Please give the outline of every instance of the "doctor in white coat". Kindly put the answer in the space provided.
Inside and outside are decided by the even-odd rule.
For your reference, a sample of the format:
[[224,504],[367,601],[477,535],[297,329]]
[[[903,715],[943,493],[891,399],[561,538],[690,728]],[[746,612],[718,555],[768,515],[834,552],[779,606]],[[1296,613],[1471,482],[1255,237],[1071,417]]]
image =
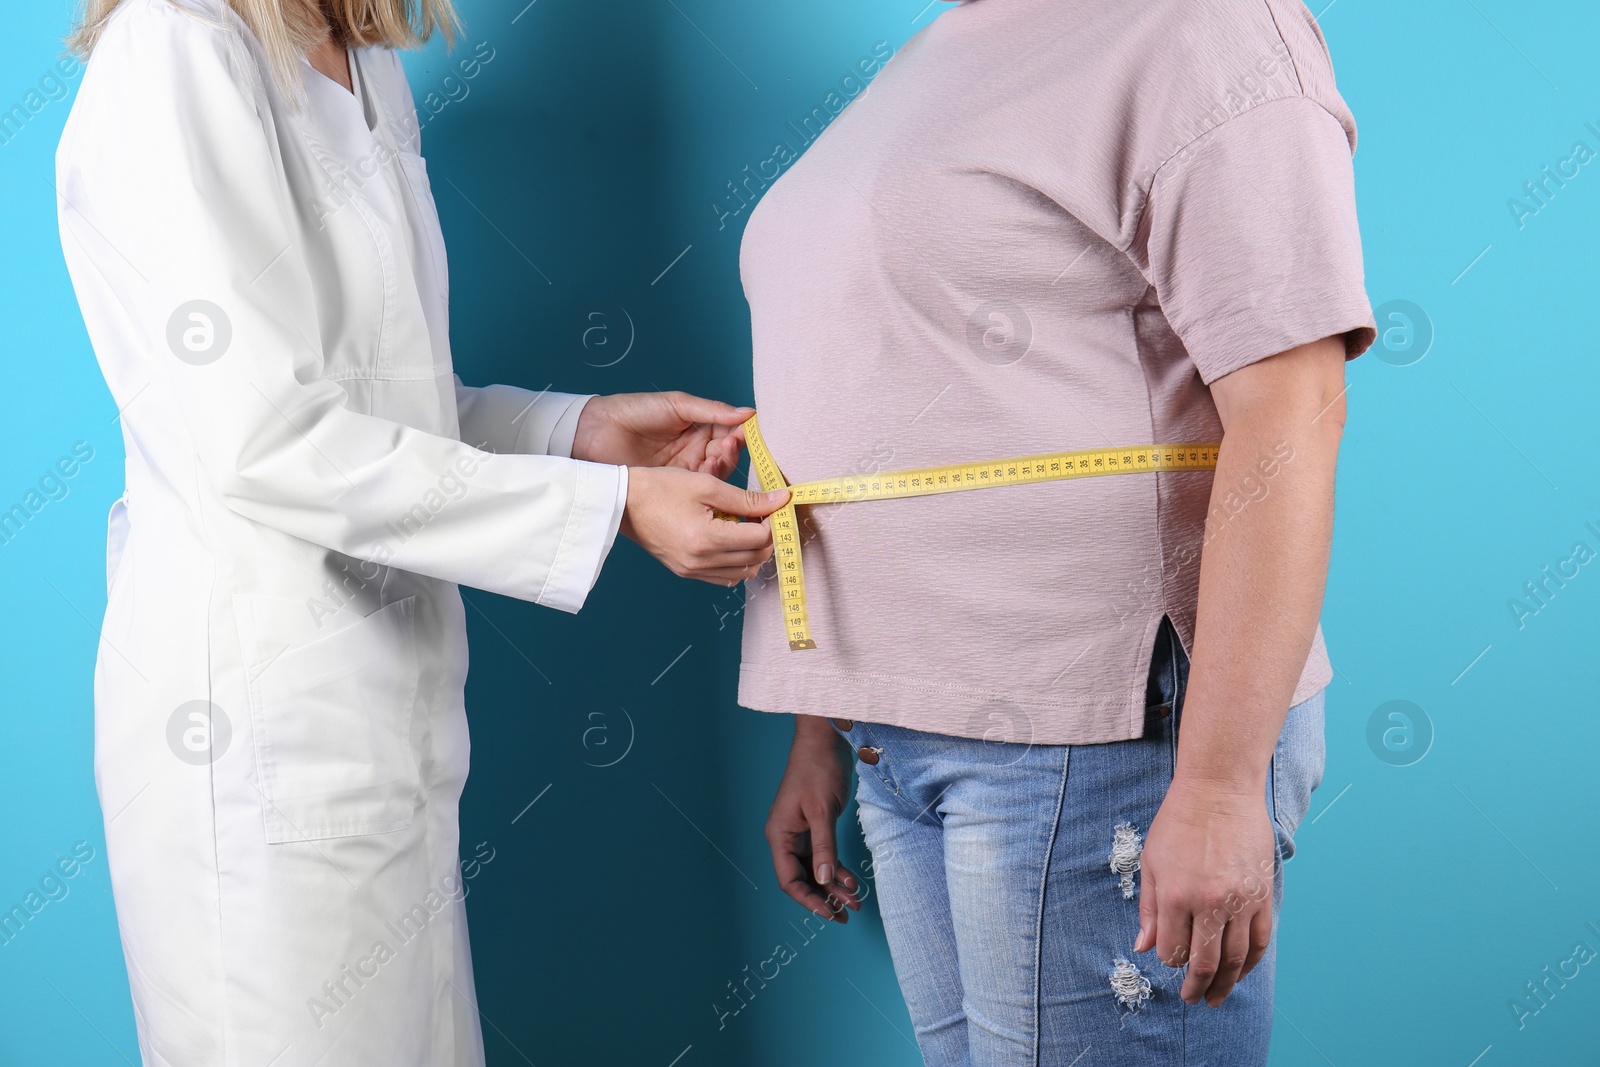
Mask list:
[[620,528],[680,574],[733,584],[771,553],[765,524],[716,522],[714,509],[758,518],[782,503],[720,481],[736,461],[745,411],[676,393],[593,398],[462,384],[451,369],[445,257],[409,91],[394,51],[454,22],[446,0],[93,0],[74,44],[92,55],[57,156],[62,247],[95,351],[122,417],[128,489],[110,514],[107,609],[95,676],[95,767],[124,952],[146,1067],[450,1067],[483,1063],[458,858],[458,801],[468,769],[462,583],[573,613],[581,606]]

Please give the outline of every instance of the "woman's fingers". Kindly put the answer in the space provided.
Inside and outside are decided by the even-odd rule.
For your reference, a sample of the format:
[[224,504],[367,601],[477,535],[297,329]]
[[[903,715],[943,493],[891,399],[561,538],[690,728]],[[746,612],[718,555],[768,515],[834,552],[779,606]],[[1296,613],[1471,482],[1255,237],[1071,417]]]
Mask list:
[[836,871],[833,885],[828,887],[830,897],[852,910],[859,910],[861,905],[861,884],[856,875],[843,865],[839,865]]
[[1250,921],[1250,948],[1240,978],[1249,974],[1265,955],[1270,944],[1272,933],[1272,914],[1270,906],[1258,909]]
[[1192,917],[1187,910],[1176,906],[1175,902],[1162,903],[1158,900],[1155,924],[1155,948],[1158,959],[1168,967],[1180,968],[1190,963],[1192,926]]
[[[776,805],[766,828],[776,876],[782,891],[817,916],[844,924],[848,921],[848,910],[860,909],[859,881],[850,871],[841,869],[834,885],[819,884],[815,877],[817,863],[812,843],[813,837],[812,824],[799,811],[781,811]],[[851,889],[838,884],[838,879],[848,880]],[[798,825],[807,829],[794,829]]]
[[1220,954],[1216,973],[1208,989],[1202,993],[1206,1001],[1213,1008],[1220,1007],[1244,973],[1244,965],[1251,948],[1251,917],[1242,915],[1231,918],[1216,940],[1220,943]]
[[832,884],[821,883],[815,878],[819,863],[815,849],[808,841],[809,832],[774,831],[769,827],[769,845],[772,851],[774,870],[781,889],[789,896],[812,913],[843,925],[848,923],[849,911],[860,909],[859,880],[849,869],[835,867]]
[[1248,901],[1243,908],[1238,904],[1245,899],[1230,894],[1201,905],[1199,912],[1187,915],[1191,931],[1187,948],[1187,971],[1179,996],[1187,1003],[1196,1004],[1203,999],[1213,1008],[1221,1006],[1237,984],[1264,955],[1271,933],[1271,906],[1261,901]]
[[1180,999],[1189,1004],[1198,1004],[1210,988],[1219,971],[1221,951],[1220,938],[1204,928],[1203,917],[1197,917],[1190,912],[1186,926],[1186,944],[1183,949],[1187,959],[1187,971],[1179,993]]
[[[822,886],[826,891],[830,901],[834,902],[835,913],[841,907],[847,907],[853,912],[861,911],[861,881],[851,872],[850,868],[838,863],[835,858],[834,877],[834,885]],[[813,860],[813,870],[816,864]]]
[[805,813],[810,828],[812,876],[817,885],[832,893],[838,872],[834,820],[820,811],[810,810]]
[[775,875],[783,892],[809,911],[822,917],[833,918],[834,909],[830,908],[826,896],[814,886],[811,879],[808,850],[804,848],[797,833],[784,831],[775,836],[769,831],[769,843],[772,853]]
[[1251,915],[1231,914],[1225,904],[1202,905],[1198,912],[1179,900],[1160,901],[1146,877],[1141,888],[1141,932],[1134,951],[1142,951],[1147,942],[1153,942],[1157,956],[1165,966],[1187,969],[1178,997],[1192,1006],[1204,999],[1211,1007],[1219,1007],[1264,950],[1264,942],[1257,952],[1256,927],[1261,914],[1266,915],[1266,934],[1270,936],[1270,910]]
[[1156,945],[1158,929],[1157,889],[1155,873],[1149,864],[1143,864],[1139,872],[1138,902],[1140,925],[1133,950],[1136,954],[1146,952]]

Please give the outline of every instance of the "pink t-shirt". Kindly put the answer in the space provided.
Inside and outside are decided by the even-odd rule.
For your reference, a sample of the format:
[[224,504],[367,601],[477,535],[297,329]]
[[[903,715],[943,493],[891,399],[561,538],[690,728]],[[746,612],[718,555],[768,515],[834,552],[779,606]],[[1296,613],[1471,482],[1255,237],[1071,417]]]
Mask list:
[[[967,0],[917,34],[758,203],[745,232],[741,267],[753,323],[755,398],[765,436],[788,481],[1098,447],[1221,440],[1208,383],[1252,362],[1321,338],[1343,334],[1354,356],[1376,336],[1364,285],[1351,162],[1356,135],[1316,22],[1297,0]],[[804,561],[815,650],[789,651],[771,578],[749,582],[739,700],[755,709],[881,722],[945,734],[1037,743],[1098,743],[1140,736],[1152,641],[1165,614],[1191,649],[1201,546],[1213,475],[1193,472],[1109,477],[931,497],[804,508]],[[1320,630],[1293,699],[1307,699],[1332,677]],[[1294,456],[1279,454],[1223,505],[1248,506]]]

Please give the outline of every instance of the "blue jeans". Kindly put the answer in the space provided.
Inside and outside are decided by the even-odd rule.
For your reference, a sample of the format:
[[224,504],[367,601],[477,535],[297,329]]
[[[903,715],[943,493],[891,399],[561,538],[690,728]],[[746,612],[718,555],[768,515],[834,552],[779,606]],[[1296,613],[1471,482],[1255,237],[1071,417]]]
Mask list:
[[[1094,1064],[1235,1067],[1266,1063],[1273,1010],[1274,952],[1268,953],[1219,1009],[1186,1005],[1177,997],[1185,972],[1162,965],[1151,951],[1135,957],[1131,949],[1138,929],[1137,874],[1125,884],[1110,864],[1116,825],[1127,822],[1141,835],[1149,828],[1172,778],[1189,662],[1168,623],[1161,626],[1149,683],[1144,737],[1097,745],[1033,746],[960,738],[868,723],[835,723],[857,752],[859,813],[893,962],[928,1067],[1089,1067]],[[1323,695],[1291,707],[1271,763],[1266,800],[1276,828],[1277,851],[1271,874],[1274,928],[1282,889],[1282,863],[1293,854],[1292,836],[1323,773]],[[1117,997],[1111,980],[1117,959],[1132,961],[1149,983],[1149,998]]]

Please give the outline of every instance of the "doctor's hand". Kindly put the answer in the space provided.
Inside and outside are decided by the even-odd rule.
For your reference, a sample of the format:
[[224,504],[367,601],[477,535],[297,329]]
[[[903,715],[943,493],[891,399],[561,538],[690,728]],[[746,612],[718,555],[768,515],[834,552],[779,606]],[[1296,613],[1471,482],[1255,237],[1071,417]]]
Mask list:
[[779,885],[787,895],[817,916],[843,924],[848,923],[849,911],[860,909],[862,887],[858,877],[837,862],[836,824],[849,798],[852,768],[850,750],[826,719],[798,714],[788,763],[767,820],[765,831]]
[[784,505],[790,496],[786,490],[769,493],[740,489],[710,474],[665,467],[641,466],[629,468],[626,504],[620,530],[679,576],[730,586],[754,576],[762,563],[773,555],[771,526],[761,522],[733,522],[717,518],[717,511],[752,519],[763,518]]
[[742,423],[754,412],[752,408],[739,408],[676,391],[595,396],[582,408],[571,454],[576,459],[619,465],[659,467],[671,466],[724,478],[737,466],[743,441]]

